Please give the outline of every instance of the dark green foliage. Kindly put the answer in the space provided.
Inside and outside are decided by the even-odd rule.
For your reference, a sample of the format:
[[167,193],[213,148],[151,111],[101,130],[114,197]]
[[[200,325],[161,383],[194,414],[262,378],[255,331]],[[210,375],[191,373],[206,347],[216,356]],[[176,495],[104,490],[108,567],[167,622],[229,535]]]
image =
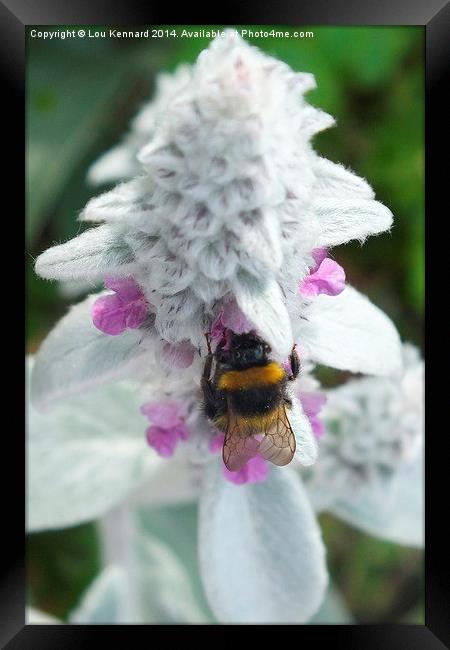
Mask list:
[[27,544],[27,571],[28,601],[30,605],[51,613],[58,618],[65,618],[70,611],[77,605],[78,600],[100,569],[100,561],[98,541],[95,527],[92,523],[63,530],[46,532],[30,535]]

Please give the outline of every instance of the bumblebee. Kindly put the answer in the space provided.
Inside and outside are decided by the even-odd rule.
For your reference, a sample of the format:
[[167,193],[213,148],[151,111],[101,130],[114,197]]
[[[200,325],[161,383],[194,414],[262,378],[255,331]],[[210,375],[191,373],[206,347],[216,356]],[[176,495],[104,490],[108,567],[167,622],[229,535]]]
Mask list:
[[[223,449],[223,460],[229,471],[237,471],[258,453],[267,460],[277,465],[287,465],[292,459],[296,449],[296,440],[288,415],[293,403],[288,390],[288,382],[292,381],[298,376],[300,369],[300,361],[294,347],[290,356],[291,373],[286,372],[282,365],[270,358],[271,348],[262,338],[252,333],[240,334],[232,334],[227,342],[220,342],[213,354],[207,334],[208,352],[201,381],[204,400],[204,410],[207,417],[217,428],[225,433]],[[213,363],[215,363],[214,373],[211,378]]]

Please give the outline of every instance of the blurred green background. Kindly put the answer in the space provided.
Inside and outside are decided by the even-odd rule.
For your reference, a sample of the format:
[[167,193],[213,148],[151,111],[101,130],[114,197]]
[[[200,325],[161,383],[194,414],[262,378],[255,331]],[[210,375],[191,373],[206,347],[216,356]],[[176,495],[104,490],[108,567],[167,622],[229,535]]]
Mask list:
[[[252,38],[246,39],[289,64],[295,70],[314,73],[318,87],[307,95],[310,102],[335,116],[338,126],[315,137],[315,150],[332,160],[347,165],[370,182],[380,200],[392,210],[395,220],[391,233],[369,239],[362,250],[358,242],[333,249],[333,255],[345,268],[348,280],[391,316],[404,339],[423,347],[424,255],[424,35],[422,27],[300,27],[314,32],[314,38]],[[192,63],[209,42],[209,38],[111,39],[71,39],[46,41],[27,37],[27,349],[33,353],[52,326],[76,298],[57,286],[33,275],[33,258],[49,246],[75,236],[82,228],[75,218],[90,197],[107,188],[90,188],[85,179],[88,166],[125,133],[130,119],[153,91],[155,73],[172,70],[181,62]],[[326,515],[322,520],[332,578],[343,594],[354,622],[423,622],[423,553],[370,538]],[[32,535],[28,541],[29,602],[64,619],[99,568],[99,552],[93,524],[66,530]],[[321,378],[327,385],[337,381],[333,372],[321,370]],[[251,27],[254,31],[280,29],[273,26]],[[189,517],[196,519],[195,508],[189,509]],[[184,26],[167,26],[180,31]]]

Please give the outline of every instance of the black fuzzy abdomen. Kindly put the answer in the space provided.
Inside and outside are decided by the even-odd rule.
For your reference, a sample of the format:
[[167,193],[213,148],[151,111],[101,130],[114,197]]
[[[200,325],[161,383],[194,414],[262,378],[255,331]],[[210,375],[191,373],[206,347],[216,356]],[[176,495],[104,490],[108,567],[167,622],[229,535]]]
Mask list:
[[272,385],[243,389],[227,391],[229,396],[233,411],[239,415],[246,416],[268,413],[277,407],[283,397],[283,384]]

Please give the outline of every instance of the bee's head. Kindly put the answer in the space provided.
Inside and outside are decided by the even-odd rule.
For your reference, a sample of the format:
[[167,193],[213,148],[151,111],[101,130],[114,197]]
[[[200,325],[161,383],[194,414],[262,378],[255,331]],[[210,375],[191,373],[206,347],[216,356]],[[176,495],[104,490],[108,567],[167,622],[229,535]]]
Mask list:
[[271,350],[270,346],[262,339],[256,335],[251,333],[245,334],[232,334],[231,343],[228,350],[219,349],[216,354],[219,363],[234,368],[244,368],[253,366],[266,364]]

